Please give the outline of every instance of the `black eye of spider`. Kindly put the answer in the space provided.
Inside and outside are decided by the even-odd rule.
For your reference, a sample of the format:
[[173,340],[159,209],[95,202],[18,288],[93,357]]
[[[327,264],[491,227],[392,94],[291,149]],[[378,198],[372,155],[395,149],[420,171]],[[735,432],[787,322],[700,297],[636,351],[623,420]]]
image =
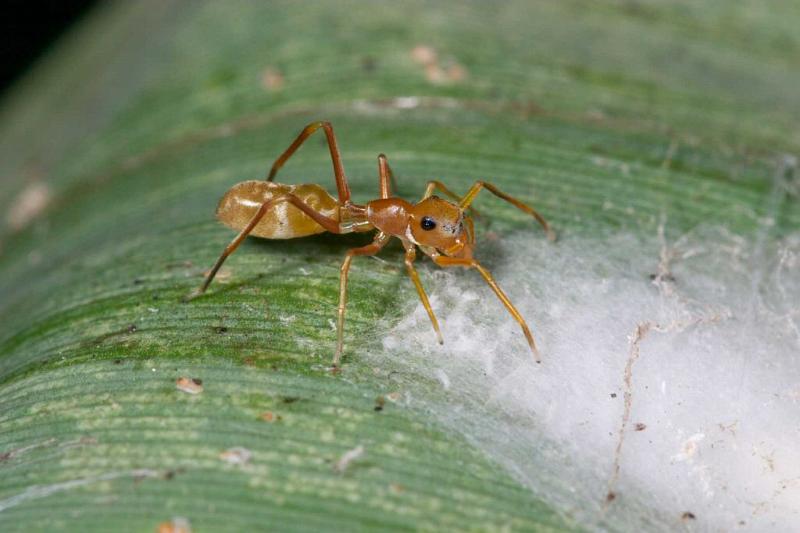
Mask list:
[[428,216],[424,216],[421,220],[421,225],[422,229],[428,231],[432,230],[436,227],[436,223],[432,218]]

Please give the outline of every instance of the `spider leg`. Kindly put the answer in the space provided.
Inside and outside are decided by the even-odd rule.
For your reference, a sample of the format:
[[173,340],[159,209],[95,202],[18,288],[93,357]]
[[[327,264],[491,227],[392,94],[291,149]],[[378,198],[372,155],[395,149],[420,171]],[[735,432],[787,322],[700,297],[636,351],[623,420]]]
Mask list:
[[376,236],[372,243],[365,246],[348,250],[340,269],[340,284],[337,327],[337,345],[333,361],[333,368],[338,367],[341,357],[343,349],[343,334],[345,310],[347,299],[347,287],[348,275],[351,262],[354,256],[365,256],[377,254],[385,245],[390,239],[389,235],[379,232]]
[[395,185],[393,173],[389,165],[387,157],[383,154],[379,154],[378,158],[379,168],[379,182],[380,198],[383,199],[391,197],[392,193],[392,189],[396,188]]
[[[454,193],[440,181],[436,180],[428,181],[425,192],[422,199],[426,199],[433,195],[433,193],[437,190],[456,202],[461,203],[461,197]],[[469,205],[469,208],[473,217],[480,219],[483,215],[475,208]]]
[[411,242],[404,241],[403,243],[406,250],[405,263],[408,273],[416,289],[424,307],[427,312],[440,345],[444,343],[437,319],[433,311],[426,293],[422,285],[418,274],[413,264],[416,256],[415,246]]
[[556,235],[545,219],[535,210],[517,199],[504,193],[490,183],[482,181],[477,181],[460,201],[460,207],[463,209],[467,208],[474,200],[476,196],[481,189],[485,188],[498,197],[510,203],[519,209],[535,218],[546,232],[548,240],[552,241],[556,241]]
[[262,203],[259,209],[249,222],[225,248],[207,275],[202,286],[183,298],[187,301],[203,294],[211,283],[220,268],[229,255],[231,255],[270,209],[279,203],[288,202],[297,207],[331,233],[339,233],[339,226],[338,221],[323,215],[313,209],[296,196],[291,194],[286,194],[269,199]]
[[325,131],[333,166],[338,194],[340,203],[344,205],[349,204],[351,195],[348,183],[345,174],[336,138],[331,123],[326,121],[318,121],[307,125],[292,143],[274,162],[265,181],[272,181],[278,171],[302,144],[316,131],[321,128]]
[[459,266],[469,268],[475,268],[495,293],[512,316],[518,322],[529,345],[533,353],[536,362],[540,363],[541,359],[532,334],[524,319],[499,286],[494,280],[489,271],[473,259],[458,258],[439,255],[431,257],[435,263],[442,267],[452,267]]

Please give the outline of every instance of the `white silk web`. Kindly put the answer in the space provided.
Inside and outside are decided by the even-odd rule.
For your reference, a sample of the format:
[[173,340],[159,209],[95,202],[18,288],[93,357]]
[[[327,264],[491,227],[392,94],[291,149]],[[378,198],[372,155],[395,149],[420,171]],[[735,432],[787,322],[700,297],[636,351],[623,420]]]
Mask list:
[[437,345],[426,313],[420,304],[389,332],[380,350],[370,356],[382,369],[392,369],[407,402],[468,441],[550,505],[589,529],[671,531],[681,527],[721,530],[800,530],[800,234],[777,241],[744,238],[721,229],[705,228],[668,242],[662,232],[646,240],[620,234],[601,240],[565,239],[553,245],[528,234],[482,244],[481,257],[533,328],[544,360],[536,366],[517,325],[474,272],[432,270],[423,279],[442,324],[445,345]]

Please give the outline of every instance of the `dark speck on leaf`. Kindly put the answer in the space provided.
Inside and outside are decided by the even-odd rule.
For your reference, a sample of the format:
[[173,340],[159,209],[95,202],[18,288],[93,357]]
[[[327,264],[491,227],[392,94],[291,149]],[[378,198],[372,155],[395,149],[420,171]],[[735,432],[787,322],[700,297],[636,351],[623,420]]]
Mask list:
[[115,359],[114,362],[114,364],[118,365],[122,363],[122,360],[120,359]]
[[134,324],[130,324],[127,329],[128,334],[129,333],[133,333],[137,331],[137,326]]
[[611,491],[607,493],[606,500],[607,502],[611,502],[615,500],[616,498],[616,494],[613,492]]
[[615,393],[611,393],[610,396],[612,398],[616,398],[617,396],[617,394]]
[[385,398],[382,396],[378,396],[375,401],[374,411],[378,412],[382,411],[385,405]]
[[196,385],[202,385],[203,382],[202,379],[196,378],[192,378],[192,382]]
[[685,520],[692,520],[696,519],[696,517],[692,512],[688,511],[687,511],[682,514],[682,519]]
[[642,431],[646,429],[646,424],[639,422],[641,423],[636,423],[634,427],[635,431]]
[[218,326],[214,328],[215,332],[219,334],[223,334],[227,332],[228,330],[228,328],[224,326]]
[[283,403],[289,404],[297,402],[301,398],[294,396],[283,396],[282,399]]
[[[660,277],[661,281],[663,281],[673,283],[677,280],[676,279],[672,274],[667,274]],[[649,276],[650,280],[651,280],[655,281],[659,276],[656,274],[650,274]]]
[[361,60],[361,68],[366,72],[371,73],[375,71],[377,67],[377,61],[374,57],[368,56],[364,56]]

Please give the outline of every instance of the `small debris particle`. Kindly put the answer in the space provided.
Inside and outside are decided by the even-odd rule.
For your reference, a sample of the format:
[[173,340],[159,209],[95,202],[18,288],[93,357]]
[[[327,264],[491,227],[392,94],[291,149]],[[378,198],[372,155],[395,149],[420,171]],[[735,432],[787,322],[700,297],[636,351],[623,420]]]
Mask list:
[[16,197],[7,213],[7,222],[11,229],[15,231],[22,230],[31,222],[46,208],[50,201],[51,197],[50,188],[42,182],[37,182],[29,185]]
[[411,50],[411,57],[414,62],[423,65],[428,65],[436,63],[438,56],[436,50],[429,46],[425,45],[418,45]]
[[385,405],[385,398],[382,396],[378,396],[375,401],[375,403],[374,410],[377,412],[382,411]]
[[658,282],[668,282],[673,283],[677,280],[671,273],[667,273],[665,274],[650,274],[649,277],[651,281]]
[[467,76],[467,70],[461,65],[456,63],[448,67],[447,72],[447,76],[448,80],[452,82],[456,82],[463,81]]
[[346,452],[345,452],[335,464],[334,469],[336,472],[343,473],[349,466],[352,462],[360,458],[364,453],[364,447],[360,445]]
[[237,465],[243,465],[248,463],[252,457],[252,452],[246,448],[240,447],[232,447],[222,452],[219,457],[224,461],[230,464]]
[[122,364],[122,360],[120,359],[115,359],[113,363],[117,365]]
[[696,517],[692,512],[688,511],[687,511],[683,513],[681,517],[684,521],[697,519],[696,518]]
[[366,72],[371,73],[375,71],[377,67],[377,61],[374,57],[370,56],[366,56],[361,58],[361,68]]
[[188,519],[181,517],[174,517],[172,520],[159,524],[156,530],[159,533],[191,533],[191,527]]
[[281,415],[277,415],[274,413],[270,411],[266,411],[261,414],[259,418],[264,421],[272,423],[273,422],[278,422],[282,420],[282,416]]
[[433,84],[443,84],[446,80],[446,73],[440,68],[438,64],[435,63],[431,64],[425,65],[425,69],[426,79]]
[[705,439],[705,434],[701,433],[697,433],[689,437],[683,444],[680,452],[672,457],[673,460],[678,461],[684,461],[689,459],[697,453],[700,442]]
[[300,400],[300,397],[294,396],[283,396],[282,399],[283,403],[288,404],[294,403]]
[[401,396],[400,392],[395,391],[386,395],[386,399],[387,399],[393,402],[396,402],[400,400]]
[[223,334],[227,332],[228,332],[228,328],[224,326],[218,326],[214,328],[214,329],[217,334]]
[[200,394],[203,390],[202,380],[197,378],[179,377],[176,381],[176,387],[177,389],[190,394]]
[[617,397],[617,394],[615,393],[611,393],[610,396],[612,399]]
[[609,491],[606,496],[606,502],[609,503],[615,500],[616,499],[616,495],[613,491]]
[[133,333],[137,331],[137,326],[134,324],[130,324],[127,328],[126,332],[127,331],[129,333]]
[[247,366],[252,367],[256,366],[255,359],[255,358],[251,356],[247,356],[242,360],[243,364]]
[[267,90],[272,92],[276,92],[282,89],[285,83],[285,79],[283,73],[275,67],[267,67],[262,73],[261,79],[262,87]]
[[639,422],[641,423],[636,423],[634,427],[635,431],[642,431],[646,429],[646,424]]

